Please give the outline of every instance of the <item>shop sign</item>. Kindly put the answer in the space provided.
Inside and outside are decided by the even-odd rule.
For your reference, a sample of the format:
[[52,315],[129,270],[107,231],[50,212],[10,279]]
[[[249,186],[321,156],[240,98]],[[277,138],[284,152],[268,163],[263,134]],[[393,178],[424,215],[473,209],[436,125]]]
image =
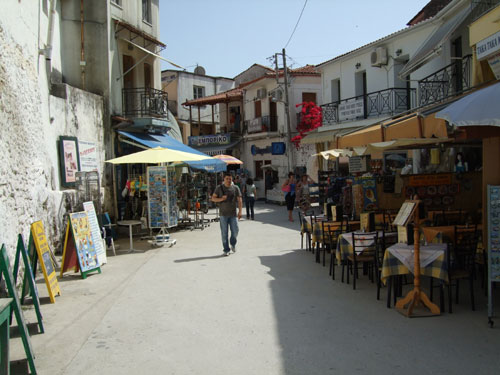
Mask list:
[[364,117],[364,109],[363,98],[352,101],[342,103],[338,105],[339,121],[343,121],[360,117]]
[[262,130],[262,124],[260,116],[259,118],[255,118],[249,121],[248,126],[248,133],[252,133],[261,132]]
[[484,39],[476,44],[476,50],[477,60],[481,60],[487,57],[493,53],[500,51],[500,31]]
[[496,79],[500,79],[500,53],[489,58],[488,61],[490,67],[494,74],[496,78]]
[[440,185],[448,185],[452,183],[452,174],[431,174],[429,175],[414,175],[409,177],[409,186],[419,186]]
[[367,162],[366,157],[358,156],[354,156],[349,158],[349,172],[351,173],[366,172],[367,170]]
[[78,140],[78,145],[80,160],[80,171],[99,171],[99,168],[97,152],[97,147],[96,143],[92,142]]
[[218,134],[214,135],[194,136],[188,137],[189,146],[193,146],[198,147],[216,145],[226,145],[230,143],[230,134]]
[[284,142],[272,142],[271,146],[272,154],[273,155],[281,155],[285,154],[286,148],[286,146]]
[[272,152],[272,148],[271,146],[263,147],[265,148],[260,148],[254,145],[251,146],[251,151],[252,155],[270,153]]

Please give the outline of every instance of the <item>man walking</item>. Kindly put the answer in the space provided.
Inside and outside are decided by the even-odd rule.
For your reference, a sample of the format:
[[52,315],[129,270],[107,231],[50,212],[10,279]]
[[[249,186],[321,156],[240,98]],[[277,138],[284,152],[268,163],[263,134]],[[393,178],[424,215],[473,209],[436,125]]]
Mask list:
[[[232,178],[231,174],[226,172],[224,175],[224,182],[220,185],[217,186],[212,197],[212,201],[219,204],[220,220],[220,224],[223,248],[224,255],[228,256],[231,250],[236,253],[236,247],[238,231],[238,224],[237,220],[241,219],[242,213],[242,196],[239,187],[232,183]],[[228,230],[230,227],[231,233],[230,239],[228,243]],[[238,205],[238,214],[236,214],[236,205]]]

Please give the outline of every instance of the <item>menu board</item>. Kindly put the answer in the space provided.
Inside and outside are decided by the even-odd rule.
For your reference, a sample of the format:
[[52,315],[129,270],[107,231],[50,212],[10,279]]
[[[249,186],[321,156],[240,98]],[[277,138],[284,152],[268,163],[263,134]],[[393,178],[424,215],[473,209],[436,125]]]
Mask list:
[[[60,294],[60,289],[51,257],[50,250],[42,221],[36,221],[31,226],[31,233],[30,242],[34,247],[32,256],[34,260],[39,259],[40,261],[40,267],[44,276],[45,282],[48,290],[51,303],[55,303],[55,296]],[[36,272],[36,260],[33,265],[33,272]]]
[[376,210],[378,208],[377,197],[377,184],[375,178],[364,178],[360,181],[363,188],[363,210],[368,211]]
[[91,233],[91,229],[87,213],[84,211],[82,212],[70,213],[70,218],[71,228],[75,245],[76,251],[81,272],[86,272],[94,269],[99,268],[99,264],[95,247],[95,243]]
[[178,225],[177,202],[176,179],[175,168],[159,167],[148,167],[147,171],[148,193],[149,222],[150,228],[155,228],[172,227]]
[[87,212],[90,228],[92,238],[97,256],[99,265],[107,263],[106,253],[102,238],[100,228],[99,230],[99,225],[96,214],[94,205],[92,201],[88,201],[83,203],[83,209]]
[[393,225],[402,226],[408,225],[407,224],[408,220],[415,208],[416,204],[415,202],[407,201],[408,202],[404,202],[399,211],[395,219],[394,220]]

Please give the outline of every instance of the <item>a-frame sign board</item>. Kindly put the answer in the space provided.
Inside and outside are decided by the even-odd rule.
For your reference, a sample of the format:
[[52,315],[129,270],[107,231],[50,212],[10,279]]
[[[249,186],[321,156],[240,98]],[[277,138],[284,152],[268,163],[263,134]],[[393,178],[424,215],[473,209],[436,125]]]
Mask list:
[[60,274],[61,278],[66,271],[73,270],[76,272],[80,270],[82,278],[85,279],[89,273],[96,271],[101,273],[101,271],[92,235],[87,212],[83,211],[70,214],[67,226],[63,252],[63,256]]
[[29,250],[32,257],[32,265],[33,275],[36,275],[36,268],[38,259],[40,259],[40,266],[42,270],[45,282],[48,290],[50,301],[55,304],[55,296],[61,294],[54,266],[51,257],[42,221],[37,221],[32,224],[29,245]]
[[22,291],[20,298],[20,303],[24,304],[25,297],[29,290],[37,316],[40,333],[44,333],[44,329],[43,325],[37,286],[36,285],[33,272],[30,263],[28,254],[24,244],[23,238],[21,234],[19,234],[14,266],[13,275],[14,285],[17,285],[17,278],[21,257],[24,264],[24,273]]
[[9,261],[6,250],[3,244],[0,250],[0,274],[3,275],[9,295],[13,300],[12,305],[20,333],[30,369],[31,374],[36,374],[36,371],[34,361],[34,356],[29,337],[29,333],[25,321],[20,302],[14,282],[12,278],[12,274]]

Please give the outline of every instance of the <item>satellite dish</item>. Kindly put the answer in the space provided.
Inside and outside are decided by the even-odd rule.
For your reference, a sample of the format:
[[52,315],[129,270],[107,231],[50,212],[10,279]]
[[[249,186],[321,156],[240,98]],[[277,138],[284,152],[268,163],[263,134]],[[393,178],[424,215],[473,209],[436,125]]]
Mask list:
[[194,73],[198,75],[205,75],[206,73],[205,68],[201,66],[197,66],[194,70]]

